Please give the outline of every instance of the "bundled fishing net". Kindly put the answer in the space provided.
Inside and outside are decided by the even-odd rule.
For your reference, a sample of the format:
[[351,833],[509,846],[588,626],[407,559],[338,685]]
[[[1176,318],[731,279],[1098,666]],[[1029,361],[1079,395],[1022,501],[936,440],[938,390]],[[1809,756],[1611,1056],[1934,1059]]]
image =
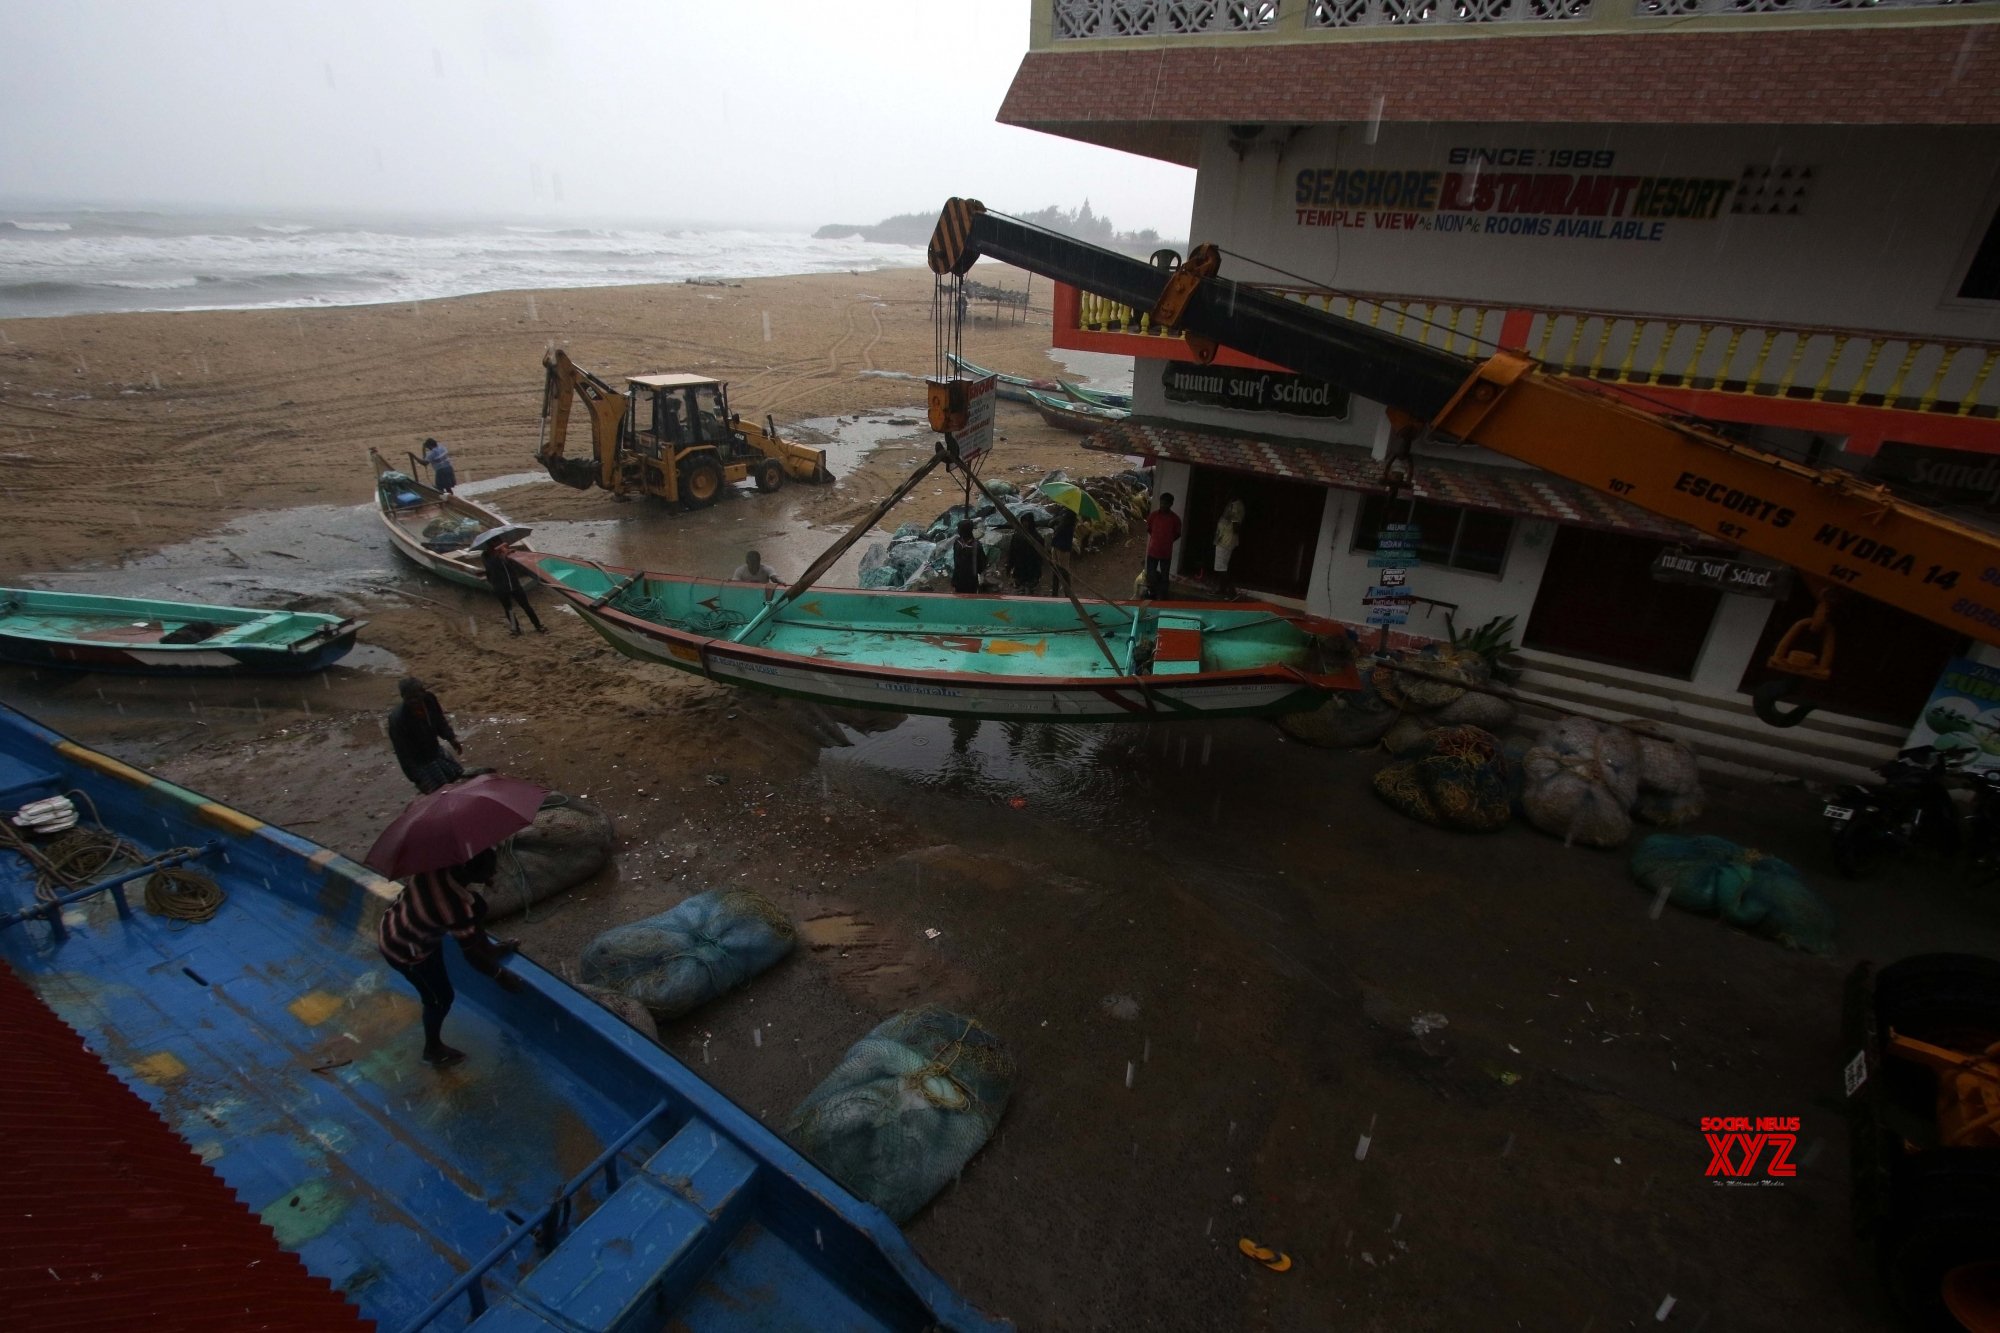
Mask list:
[[422,543],[428,548],[441,551],[458,549],[467,545],[482,531],[480,522],[470,516],[447,514],[431,520],[422,530]]
[[1430,720],[1440,725],[1472,725],[1491,731],[1498,731],[1512,724],[1516,710],[1512,703],[1495,695],[1467,689],[1458,699],[1447,704],[1430,715]]
[[683,1014],[760,974],[792,950],[797,936],[794,925],[774,904],[749,890],[712,890],[687,899],[665,913],[603,932],[586,947],[580,963],[580,980],[630,996],[662,1020]]
[[1700,782],[1696,756],[1691,747],[1652,723],[1631,723],[1626,726],[1634,735],[1639,755],[1639,792],[1632,812],[1640,819],[1659,826],[1672,827],[1691,822],[1705,810],[1706,798]]
[[1377,794],[1400,812],[1434,826],[1474,832],[1491,832],[1502,828],[1511,817],[1509,763],[1497,739],[1480,728],[1465,726],[1431,730],[1411,759],[1382,768],[1372,781]]
[[1537,827],[1570,842],[1599,847],[1620,846],[1631,834],[1631,821],[1628,813],[1638,794],[1639,762],[1637,742],[1630,732],[1580,717],[1569,717],[1547,728],[1524,757],[1523,813]]
[[1682,910],[1716,916],[1792,948],[1815,953],[1831,952],[1834,932],[1834,917],[1824,901],[1804,884],[1794,868],[1782,860],[1715,836],[1660,833],[1645,837],[1634,854],[1631,871],[1638,883]]
[[879,1207],[898,1223],[907,1221],[956,1175],[993,1134],[1011,1094],[1016,1066],[1003,1041],[973,1020],[932,1005],[892,1016],[851,1047],[841,1062],[792,1114],[783,1131],[814,1162],[854,1193]]
[[1463,685],[1485,683],[1489,673],[1485,660],[1475,653],[1428,649],[1421,653],[1400,659],[1414,669],[1400,671],[1396,664],[1381,664],[1372,669],[1378,691],[1397,707],[1411,712],[1432,713],[1459,700],[1467,693]]
[[1276,724],[1288,734],[1311,745],[1327,748],[1350,748],[1368,746],[1381,739],[1397,719],[1397,713],[1375,690],[1371,676],[1363,674],[1360,690],[1336,692],[1323,705],[1309,711],[1282,714]]

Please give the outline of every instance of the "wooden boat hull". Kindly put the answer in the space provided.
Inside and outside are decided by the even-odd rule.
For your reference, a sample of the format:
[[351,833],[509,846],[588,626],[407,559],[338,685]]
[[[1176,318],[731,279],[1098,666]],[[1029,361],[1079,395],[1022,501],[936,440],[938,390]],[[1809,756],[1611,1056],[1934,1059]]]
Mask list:
[[[1255,663],[1261,651],[1253,639],[1231,641],[1253,665],[1185,671],[1160,663],[1142,674],[1115,673],[1090,641],[1066,599],[837,590],[808,593],[766,628],[771,639],[739,644],[726,636],[754,616],[762,595],[756,587],[644,573],[628,592],[607,603],[603,595],[639,572],[542,554],[523,554],[516,561],[563,597],[617,652],[725,683],[836,705],[908,713],[1025,721],[1120,722],[1273,715],[1316,707],[1337,691],[1359,688],[1351,666],[1313,670],[1316,639],[1344,635],[1344,627],[1257,603],[1164,603],[1092,608],[1108,643],[1124,644],[1132,611],[1157,635],[1164,618],[1260,630],[1282,642],[1269,656],[1296,658]],[[907,663],[843,659],[839,626],[830,607],[836,600],[882,628],[852,631],[863,641],[899,636],[895,649]],[[700,608],[680,624],[664,623],[635,609],[667,598]],[[936,665],[956,661],[984,669],[940,670]],[[1067,637],[1058,650],[1048,646],[1058,634]]]
[[[641,1324],[739,1332],[779,1328],[1004,1330],[929,1271],[883,1212],[864,1204],[670,1054],[525,956],[510,959],[511,991],[451,959],[457,994],[446,1035],[468,1058],[442,1073],[417,1064],[421,1023],[415,995],[376,951],[377,922],[400,888],[325,847],[79,745],[0,705],[0,815],[61,792],[83,792],[78,806],[151,857],[172,847],[198,849],[186,868],[216,879],[225,896],[212,919],[194,925],[143,911],[139,881],[125,885],[129,915],[107,891],[56,909],[57,922],[17,916],[37,903],[33,870],[20,855],[0,853],[0,967],[10,968],[226,1187],[263,1214],[279,1244],[381,1329],[465,1329],[483,1304],[492,1310],[478,1327],[608,1333]],[[148,1278],[160,1308],[173,1309],[178,1273],[169,1267]],[[94,1236],[77,1234],[76,1267],[87,1269]],[[538,1237],[539,1220],[563,1198],[560,1220]],[[0,1276],[0,1295],[22,1291],[27,1278]],[[246,1315],[259,1328],[295,1324]]]
[[[0,661],[28,667],[121,674],[210,676],[307,674],[324,669],[350,652],[364,621],[305,612],[279,612],[144,599],[104,597],[26,589],[0,589]],[[187,643],[164,642],[173,631],[195,624],[213,626],[213,632]]]
[[488,589],[479,554],[466,547],[441,551],[425,544],[421,526],[439,516],[454,515],[474,520],[480,532],[507,525],[508,520],[496,511],[455,495],[445,496],[425,483],[412,479],[402,485],[419,497],[417,505],[398,507],[380,483],[382,474],[396,470],[374,448],[368,451],[377,476],[376,510],[395,550],[409,561],[432,574],[464,587]]
[[1082,402],[1036,391],[1029,391],[1029,402],[1046,421],[1057,428],[1079,433],[1089,433],[1109,424],[1124,420],[1129,416],[1128,412],[1095,406]]
[[1034,392],[1061,393],[1061,385],[1055,380],[1021,377],[988,370],[948,352],[946,357],[954,367],[966,376],[976,379],[991,377],[996,380],[996,395],[1001,399],[1032,405]]

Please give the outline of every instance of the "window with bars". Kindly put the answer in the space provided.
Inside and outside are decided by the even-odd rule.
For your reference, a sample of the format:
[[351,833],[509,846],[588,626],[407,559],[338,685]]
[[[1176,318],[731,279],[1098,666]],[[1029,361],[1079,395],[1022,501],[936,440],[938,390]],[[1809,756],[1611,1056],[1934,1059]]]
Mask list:
[[1424,566],[1441,567],[1497,577],[1502,574],[1514,524],[1513,517],[1492,512],[1467,509],[1439,502],[1410,498],[1400,499],[1392,506],[1387,496],[1370,495],[1362,503],[1351,546],[1355,552],[1375,552],[1384,525],[1391,522],[1415,523],[1420,533],[1416,556]]

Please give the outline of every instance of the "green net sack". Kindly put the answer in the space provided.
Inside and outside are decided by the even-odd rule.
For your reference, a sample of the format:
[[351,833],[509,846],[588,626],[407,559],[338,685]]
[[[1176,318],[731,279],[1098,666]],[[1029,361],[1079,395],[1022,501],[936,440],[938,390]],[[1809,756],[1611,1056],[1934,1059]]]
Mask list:
[[701,893],[656,916],[600,933],[584,951],[580,965],[580,980],[636,999],[661,1020],[681,1015],[751,979],[789,954],[796,942],[796,928],[778,907],[750,890],[734,889]]
[[1003,1041],[971,1019],[931,1005],[892,1016],[852,1046],[842,1061],[793,1112],[783,1132],[824,1171],[901,1224],[913,1216],[962,1170],[992,1135],[1011,1095],[1016,1067]]
[[1683,910],[1715,916],[1796,949],[1817,954],[1831,951],[1835,920],[1823,900],[1805,885],[1790,863],[1716,836],[1664,834],[1648,835],[1634,854],[1631,871],[1638,883]]
[[1374,789],[1393,809],[1433,826],[1473,832],[1493,832],[1505,826],[1511,816],[1509,761],[1495,738],[1477,727],[1437,728],[1427,735],[1416,757],[1385,767],[1374,776]]

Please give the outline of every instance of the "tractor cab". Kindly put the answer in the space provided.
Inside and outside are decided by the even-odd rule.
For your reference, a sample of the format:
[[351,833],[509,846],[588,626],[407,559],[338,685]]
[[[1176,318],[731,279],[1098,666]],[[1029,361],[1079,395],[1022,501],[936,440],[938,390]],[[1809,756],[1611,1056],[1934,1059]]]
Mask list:
[[676,373],[636,376],[627,381],[626,447],[655,459],[672,459],[690,448],[713,447],[724,461],[734,461],[741,449],[741,434],[731,429],[726,383],[698,375]]

